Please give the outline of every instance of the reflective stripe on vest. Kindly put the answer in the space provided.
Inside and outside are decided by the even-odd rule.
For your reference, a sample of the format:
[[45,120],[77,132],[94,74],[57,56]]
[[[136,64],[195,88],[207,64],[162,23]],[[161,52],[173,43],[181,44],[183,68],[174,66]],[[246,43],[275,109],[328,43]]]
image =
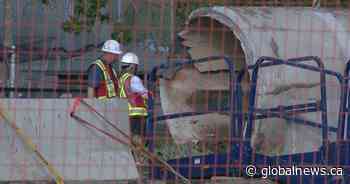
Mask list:
[[[142,107],[137,106],[136,104],[132,104],[131,105],[130,100],[127,101],[129,101],[128,105],[129,111],[129,116],[147,116],[147,110],[145,100],[143,103]],[[128,97],[129,93],[128,94],[125,87],[126,83],[126,82],[132,75],[128,73],[126,73],[122,75],[118,82],[119,82],[119,86],[120,88],[119,93],[119,97],[122,98],[130,98],[132,97]]]
[[128,73],[126,73],[122,75],[118,82],[119,82],[119,85],[118,85],[120,88],[119,93],[119,97],[122,98],[127,98],[127,95],[125,89],[125,83],[129,77],[132,77],[132,75]]
[[[100,60],[98,60],[93,63],[95,64],[100,68],[103,73],[106,87],[106,96],[101,96],[97,98],[99,99],[106,99],[111,98],[116,96],[116,91],[114,83],[110,76],[108,71],[104,63]],[[115,76],[116,76],[116,73],[112,67],[112,71]]]

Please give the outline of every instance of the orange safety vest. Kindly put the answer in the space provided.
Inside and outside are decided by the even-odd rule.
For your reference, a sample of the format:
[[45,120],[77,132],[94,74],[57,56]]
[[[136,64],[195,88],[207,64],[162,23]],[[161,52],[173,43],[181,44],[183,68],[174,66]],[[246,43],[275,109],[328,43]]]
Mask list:
[[[92,63],[98,66],[101,70],[103,74],[104,78],[104,79],[101,83],[99,88],[95,90],[96,98],[104,100],[107,99],[112,98],[117,96],[117,94],[118,84],[116,71],[112,68],[107,68],[105,64],[99,59]],[[110,76],[113,75],[115,76]]]
[[128,99],[129,115],[130,116],[147,116],[147,108],[145,99],[140,94],[131,92],[130,89],[130,83],[132,75],[128,73],[124,73],[119,80],[119,97],[122,98],[126,98]]

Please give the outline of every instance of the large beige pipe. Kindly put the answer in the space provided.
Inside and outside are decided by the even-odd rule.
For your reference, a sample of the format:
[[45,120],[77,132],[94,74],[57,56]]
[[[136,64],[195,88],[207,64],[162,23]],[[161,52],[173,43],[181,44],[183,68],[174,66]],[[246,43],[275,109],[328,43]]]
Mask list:
[[[189,53],[193,59],[212,55],[225,54],[233,57],[236,65],[240,69],[253,64],[260,56],[269,56],[283,59],[307,56],[317,56],[321,58],[327,69],[343,73],[346,61],[349,57],[348,16],[348,11],[337,11],[328,9],[296,8],[241,7],[240,7],[212,7],[195,10],[190,16],[187,23],[187,28],[179,35],[184,38],[183,44],[189,48]],[[262,69],[259,74],[256,105],[261,108],[274,107],[278,105],[288,105],[308,102],[320,98],[319,89],[319,73],[311,72],[286,66],[279,66]],[[213,61],[207,64],[197,65],[185,68],[179,71],[172,80],[161,80],[161,94],[162,108],[165,113],[183,112],[195,110],[194,104],[206,104],[205,100],[200,102],[190,101],[200,90],[228,90],[228,74],[221,71],[225,68],[221,61]],[[288,123],[280,119],[257,120],[252,143],[260,152],[271,155],[303,152],[315,150],[321,145],[321,129]],[[169,128],[176,142],[181,144],[190,142],[194,140],[205,141],[223,138],[228,132],[228,121],[229,117],[225,114],[211,114],[209,115],[177,119],[168,121]],[[329,125],[337,127],[340,89],[334,77],[327,77],[327,92]],[[309,113],[302,115],[302,118],[320,122],[320,113]],[[330,139],[335,140],[335,134],[330,132]],[[245,87],[249,83],[249,79],[245,79]],[[247,104],[247,98],[243,97],[244,103]],[[207,71],[220,71],[218,72],[204,73]],[[211,137],[216,131],[218,136]]]

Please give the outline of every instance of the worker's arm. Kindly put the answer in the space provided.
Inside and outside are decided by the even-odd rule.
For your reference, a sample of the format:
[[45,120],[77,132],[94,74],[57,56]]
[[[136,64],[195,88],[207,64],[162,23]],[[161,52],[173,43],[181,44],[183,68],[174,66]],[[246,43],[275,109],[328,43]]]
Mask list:
[[130,84],[131,92],[137,93],[142,95],[143,97],[147,99],[148,97],[148,91],[144,86],[141,80],[138,76],[133,76],[131,79]]
[[89,68],[88,73],[88,98],[92,98],[96,97],[95,90],[95,89],[99,87],[101,78],[101,72],[99,68],[95,65],[93,65],[93,66]]

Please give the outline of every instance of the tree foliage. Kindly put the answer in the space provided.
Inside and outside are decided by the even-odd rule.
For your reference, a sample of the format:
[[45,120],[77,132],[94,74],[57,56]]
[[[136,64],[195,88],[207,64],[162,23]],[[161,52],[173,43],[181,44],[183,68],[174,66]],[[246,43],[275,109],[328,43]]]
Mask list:
[[68,32],[80,33],[82,31],[91,31],[91,29],[95,24],[97,21],[102,23],[108,21],[109,19],[108,11],[103,11],[106,7],[108,1],[106,0],[75,0],[74,3],[74,15],[68,20],[63,24],[63,29]]
[[[95,25],[97,21],[103,23],[109,21],[114,27],[114,31],[111,36],[116,39],[128,42],[132,41],[132,30],[130,28],[134,24],[137,18],[138,26],[144,26],[161,27],[160,16],[162,10],[158,8],[154,10],[147,4],[151,3],[147,1],[141,1],[144,3],[138,11],[139,12],[128,11],[136,14],[139,16],[131,15],[127,15],[128,17],[132,17],[133,20],[127,19],[123,22],[112,22],[109,18],[109,12],[107,11],[110,0],[74,0],[74,15],[64,22],[63,27],[64,31],[78,34],[83,31],[90,31]],[[219,6],[275,6],[273,7],[282,6],[311,6],[313,1],[314,0],[267,0],[263,1],[259,0],[239,1],[217,0],[188,0],[184,1],[176,1],[175,16],[176,27],[182,27],[191,12],[198,8],[218,5]],[[335,0],[333,1],[321,0],[321,7],[339,7],[348,8],[349,0]],[[42,3],[48,5],[51,0],[41,0]],[[125,27],[129,27],[129,30],[120,29]],[[126,4],[131,0],[125,0]],[[127,9],[133,9],[131,6]],[[161,14],[164,16],[169,16],[165,14]],[[138,34],[142,34],[139,31]]]
[[104,23],[108,22],[112,24],[114,28],[111,36],[112,39],[115,39],[124,43],[129,43],[132,39],[132,35],[130,30],[121,30],[117,28],[123,27],[127,27],[120,22],[112,22],[109,12],[107,10],[110,2],[107,0],[74,0],[74,15],[69,18],[70,19],[63,23],[63,27],[64,31],[78,34],[83,31],[91,31],[94,26],[95,26],[97,22]]

